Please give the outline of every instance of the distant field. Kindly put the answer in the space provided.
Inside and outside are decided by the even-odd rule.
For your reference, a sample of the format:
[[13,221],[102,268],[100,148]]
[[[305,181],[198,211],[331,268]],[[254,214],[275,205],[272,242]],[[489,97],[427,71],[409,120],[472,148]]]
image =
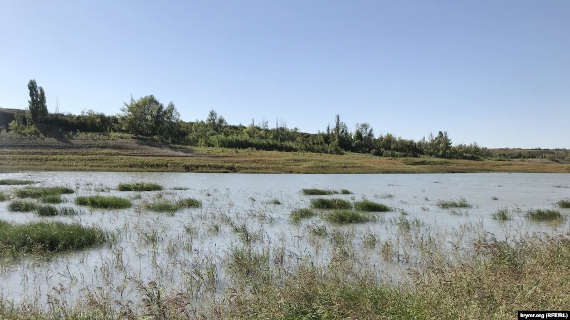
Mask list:
[[60,141],[53,139],[7,139],[3,136],[0,140],[0,171],[35,170],[121,171],[221,172],[266,173],[421,173],[488,172],[545,172],[570,173],[570,164],[543,160],[522,160],[504,161],[488,160],[480,161],[427,158],[386,158],[363,154],[348,153],[343,155],[291,152],[264,151],[160,145],[147,143],[132,139],[99,140],[95,139],[76,139],[69,141]]

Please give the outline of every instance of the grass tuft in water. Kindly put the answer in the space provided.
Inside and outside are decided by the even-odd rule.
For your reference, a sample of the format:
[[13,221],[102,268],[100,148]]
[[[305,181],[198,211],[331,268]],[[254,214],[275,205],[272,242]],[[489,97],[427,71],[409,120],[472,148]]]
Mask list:
[[180,209],[187,208],[197,208],[201,207],[201,201],[191,198],[187,198],[174,202],[166,200],[159,200],[150,204],[146,206],[149,210],[157,212],[165,212],[174,213]]
[[27,187],[16,191],[16,196],[20,198],[39,198],[56,195],[67,194],[71,194],[75,191],[66,187]]
[[356,211],[348,210],[334,210],[324,216],[324,218],[330,222],[341,224],[358,223],[366,222],[370,220],[370,218],[362,213]]
[[53,194],[55,195],[47,195],[41,198],[41,200],[43,203],[56,204],[62,203],[64,201],[61,199],[61,195],[57,195]]
[[441,208],[445,209],[454,208],[470,208],[473,206],[464,199],[462,199],[458,201],[438,201],[437,205]]
[[30,212],[36,210],[37,206],[35,202],[19,200],[13,200],[8,206],[9,211],[16,212]]
[[508,209],[504,208],[502,209],[500,209],[492,215],[493,219],[500,221],[507,221],[512,219],[511,214]]
[[9,179],[4,179],[0,180],[0,185],[28,185],[32,184],[37,183],[37,182],[29,180],[25,180]]
[[49,205],[45,205],[37,207],[36,212],[39,216],[54,216],[58,215],[58,211],[56,207]]
[[163,187],[157,184],[153,183],[134,183],[130,184],[122,183],[118,186],[118,191],[158,191],[163,190]]
[[355,207],[356,209],[361,211],[378,212],[385,212],[390,211],[389,207],[383,204],[370,201],[366,200],[362,200],[364,201],[355,202]]
[[201,201],[193,198],[186,198],[176,202],[177,206],[180,208],[200,208],[202,205]]
[[302,189],[303,194],[306,195],[326,195],[337,194],[338,192],[331,190],[319,189],[313,188],[311,189]]
[[325,225],[311,225],[309,228],[310,235],[311,234],[315,236],[319,236],[322,237],[327,235],[328,233],[327,229]]
[[71,250],[76,250],[94,246],[106,242],[106,235],[101,229],[92,227],[85,227],[78,224],[69,224],[58,222],[44,222],[21,224],[11,224],[0,220],[0,254],[37,253],[52,253]]
[[341,189],[340,193],[343,194],[352,194],[352,192],[350,190],[346,189]]
[[557,205],[561,208],[569,209],[570,207],[570,200],[561,200],[557,202]]
[[281,203],[278,199],[274,199],[269,201],[268,200],[267,204],[277,205],[281,205]]
[[562,217],[559,211],[555,210],[547,209],[534,209],[536,210],[531,210],[529,211],[527,216],[532,220],[540,221],[544,221],[557,220],[562,218]]
[[345,200],[339,199],[329,199],[320,198],[316,199],[312,199],[311,202],[311,207],[317,209],[351,209],[353,205],[349,202]]
[[8,200],[8,196],[5,193],[1,192],[0,193],[0,202],[2,202]]
[[114,196],[86,196],[82,197],[77,197],[75,201],[77,205],[87,206],[92,208],[101,209],[121,209],[128,208],[132,205],[130,200]]
[[305,209],[297,209],[291,212],[290,217],[290,218],[293,222],[298,223],[303,219],[305,219],[313,217],[315,214],[314,212],[309,209],[303,208]]

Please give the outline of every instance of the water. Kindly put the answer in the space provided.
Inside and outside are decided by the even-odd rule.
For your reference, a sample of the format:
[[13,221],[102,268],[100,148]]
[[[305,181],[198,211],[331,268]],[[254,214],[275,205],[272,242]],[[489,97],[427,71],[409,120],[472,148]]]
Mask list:
[[[467,246],[480,235],[502,239],[530,233],[569,234],[569,218],[557,223],[538,223],[530,221],[524,215],[532,208],[553,208],[558,200],[570,198],[570,174],[419,174],[341,175],[149,173],[57,172],[0,173],[0,179],[12,178],[39,181],[39,186],[68,186],[76,190],[76,194],[62,195],[66,202],[60,206],[75,206],[72,199],[81,195],[116,195],[133,199],[133,207],[125,210],[92,210],[82,207],[79,216],[41,218],[32,213],[12,213],[7,210],[8,201],[0,203],[0,219],[15,223],[46,220],[72,222],[98,226],[114,234],[115,241],[102,247],[54,256],[48,260],[27,258],[0,264],[0,298],[17,303],[26,303],[45,308],[51,305],[73,305],[90,301],[105,302],[135,300],[141,295],[137,284],[155,281],[168,291],[193,291],[199,301],[201,280],[206,270],[215,270],[215,291],[221,293],[229,284],[226,267],[232,248],[244,245],[228,221],[238,226],[244,224],[258,239],[253,245],[260,250],[268,250],[274,257],[281,255],[285,267],[306,259],[316,264],[326,264],[332,256],[334,231],[349,233],[358,255],[357,260],[373,266],[378,274],[398,280],[406,276],[402,261],[387,261],[381,257],[381,249],[364,249],[363,240],[366,235],[373,235],[379,243],[389,241],[406,252],[405,243],[410,241],[400,227],[406,220],[411,227],[407,234],[437,237],[443,246],[451,245]],[[326,196],[351,200],[366,199],[383,203],[393,208],[392,212],[374,214],[379,220],[355,225],[332,225],[317,216],[297,225],[290,222],[289,215],[293,209],[309,207],[309,200],[318,196],[302,196],[301,188],[350,189],[354,194]],[[180,210],[172,216],[145,210],[144,205],[159,197],[167,199],[196,198],[203,202],[202,208]],[[164,186],[164,191],[146,192],[120,192],[116,190],[118,183],[153,182]],[[466,199],[474,207],[467,209],[442,209],[437,206],[437,201]],[[512,221],[500,222],[492,219],[492,213],[502,208],[509,208],[514,214]],[[309,236],[309,229],[315,225],[325,225],[330,235],[323,238]],[[8,192],[24,186],[0,186],[0,191]],[[404,260],[415,260],[413,248]],[[564,216],[570,215],[569,209],[559,209]],[[268,204],[273,199],[279,200],[281,205]]]

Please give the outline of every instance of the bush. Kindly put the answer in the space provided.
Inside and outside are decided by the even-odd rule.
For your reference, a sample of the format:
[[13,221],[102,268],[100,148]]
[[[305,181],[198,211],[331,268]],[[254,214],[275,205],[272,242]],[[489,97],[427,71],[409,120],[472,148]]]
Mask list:
[[335,223],[341,224],[356,223],[360,223],[370,221],[369,217],[359,212],[354,211],[350,210],[334,210],[329,213],[325,216],[326,220]]
[[291,220],[296,223],[300,222],[303,219],[310,218],[314,216],[315,215],[314,212],[309,209],[297,209],[293,211],[292,211],[290,215]]
[[384,204],[372,202],[373,201],[363,200],[365,201],[360,201],[355,203],[355,207],[357,210],[375,212],[385,212],[390,211],[390,208]]
[[131,184],[119,184],[118,188],[120,192],[121,191],[159,191],[163,189],[163,187],[157,184],[151,183],[135,183]]
[[339,199],[331,199],[317,198],[319,199],[315,199],[311,200],[311,207],[317,209],[348,209],[352,208],[352,207],[351,203],[345,200]]
[[66,187],[25,187],[27,188],[17,190],[16,195],[20,198],[38,198],[56,195],[67,194],[71,194],[75,192],[71,189]]
[[10,251],[13,253],[29,253],[56,252],[81,249],[104,243],[106,240],[106,235],[100,228],[84,227],[78,224],[67,224],[59,222],[44,222],[15,225],[0,221],[0,252]]
[[132,205],[130,200],[118,197],[112,196],[88,196],[86,197],[77,197],[75,201],[77,205],[88,206],[92,208],[103,209],[121,209],[128,208]]
[[16,200],[12,202],[11,202],[8,207],[9,210],[15,212],[29,212],[33,211],[37,208],[37,204],[33,202],[29,201],[26,201]]

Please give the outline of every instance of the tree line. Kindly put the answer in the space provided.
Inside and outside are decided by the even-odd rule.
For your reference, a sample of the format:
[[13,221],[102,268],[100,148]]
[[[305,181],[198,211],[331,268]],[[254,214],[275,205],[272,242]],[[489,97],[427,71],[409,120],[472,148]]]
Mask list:
[[48,113],[44,89],[38,86],[35,80],[30,80],[28,84],[30,100],[28,101],[29,111],[23,115],[18,115],[9,125],[10,130],[22,134],[44,130],[57,131],[61,133],[86,132],[108,133],[113,132],[128,133],[136,136],[152,138],[167,143],[200,146],[232,148],[252,148],[262,150],[313,152],[341,154],[345,152],[368,153],[379,156],[398,157],[408,157],[429,156],[445,158],[470,159],[482,159],[491,155],[488,149],[475,144],[465,145],[453,145],[452,140],[445,131],[440,131],[435,135],[416,141],[395,136],[391,134],[375,135],[372,127],[367,123],[359,123],[352,132],[337,114],[333,126],[328,126],[323,132],[313,133],[302,132],[297,129],[277,124],[271,129],[266,121],[260,124],[238,125],[229,124],[212,109],[205,120],[183,122],[173,102],[165,105],[152,95],[145,96],[125,103],[120,114],[111,116],[91,111],[84,112],[79,115]]

